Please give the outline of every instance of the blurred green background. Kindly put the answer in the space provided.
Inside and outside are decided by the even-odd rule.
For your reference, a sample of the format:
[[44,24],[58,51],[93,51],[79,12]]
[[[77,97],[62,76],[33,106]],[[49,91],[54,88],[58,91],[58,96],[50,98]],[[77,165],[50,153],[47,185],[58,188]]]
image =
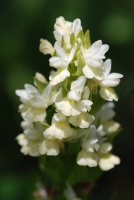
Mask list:
[[32,199],[32,193],[35,188],[34,184],[38,177],[37,168],[37,159],[27,156],[23,156],[20,152],[20,148],[14,138],[21,132],[20,124],[21,118],[18,112],[19,99],[15,94],[15,89],[21,89],[25,83],[32,83],[34,75],[36,71],[43,73],[47,78],[50,70],[48,62],[49,56],[45,56],[39,52],[39,39],[42,38],[48,39],[52,44],[54,43],[53,30],[53,26],[57,17],[64,16],[66,20],[73,21],[76,17],[81,19],[84,31],[90,29],[92,42],[101,39],[106,44],[110,44],[110,49],[106,56],[112,59],[112,72],[119,72],[125,76],[116,90],[119,96],[119,102],[116,103],[116,110],[117,114],[115,118],[122,124],[123,130],[115,140],[114,153],[121,157],[121,165],[116,167],[110,171],[105,173],[96,186],[93,195],[93,200],[108,200],[112,199],[119,200],[134,200],[134,111],[134,0],[114,0],[110,1],[102,0],[70,0],[66,1],[62,0],[0,0],[0,59],[1,75],[0,82],[1,96],[0,123],[1,141],[0,150],[1,154],[0,175],[0,200],[28,200]]

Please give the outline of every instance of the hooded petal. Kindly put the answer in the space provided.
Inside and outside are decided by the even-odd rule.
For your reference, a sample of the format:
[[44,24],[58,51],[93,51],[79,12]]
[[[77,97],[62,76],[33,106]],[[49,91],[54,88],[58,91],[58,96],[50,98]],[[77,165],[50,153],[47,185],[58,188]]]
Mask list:
[[111,88],[101,88],[100,92],[99,92],[102,98],[109,101],[114,101],[112,100],[118,101],[118,97],[114,90]]
[[50,42],[47,40],[45,40],[41,38],[40,40],[40,44],[39,48],[40,52],[41,52],[45,55],[49,54],[53,55],[54,49]]
[[72,32],[75,34],[76,37],[77,35],[80,31],[81,30],[82,30],[81,22],[80,19],[75,19],[72,24],[71,31]]

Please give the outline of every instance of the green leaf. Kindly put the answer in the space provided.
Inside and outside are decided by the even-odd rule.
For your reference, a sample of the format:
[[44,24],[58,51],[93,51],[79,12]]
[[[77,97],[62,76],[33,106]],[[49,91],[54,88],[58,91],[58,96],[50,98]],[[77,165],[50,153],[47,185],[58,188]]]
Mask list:
[[102,172],[100,168],[98,167],[93,167],[91,168],[87,166],[79,166],[76,162],[73,167],[68,178],[68,182],[73,185],[84,182],[93,182],[97,181],[100,176],[101,176]]
[[76,163],[75,163],[71,171],[70,172],[69,176],[67,180],[67,182],[68,182],[73,185],[75,185],[75,184],[84,182],[88,181],[88,177],[89,179],[88,174],[88,168],[84,166],[85,167],[81,166],[80,166]]
[[35,77],[33,78],[35,82],[40,93],[42,94],[43,91],[47,85],[47,84],[40,81]]

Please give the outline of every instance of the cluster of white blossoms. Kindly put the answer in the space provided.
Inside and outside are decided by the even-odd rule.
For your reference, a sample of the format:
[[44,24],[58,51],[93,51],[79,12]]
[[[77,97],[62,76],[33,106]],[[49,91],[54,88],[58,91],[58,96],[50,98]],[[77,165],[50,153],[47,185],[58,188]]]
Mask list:
[[[105,60],[105,53],[110,49],[108,45],[104,44],[99,40],[91,44],[89,35],[89,31],[83,32],[80,19],[77,19],[72,22],[65,21],[64,17],[58,17],[54,26],[54,36],[56,41],[53,47],[47,40],[41,39],[40,42],[40,51],[44,54],[50,54],[49,65],[55,69],[51,73],[48,82],[44,76],[37,72],[34,78],[34,86],[25,83],[25,89],[21,90],[16,90],[16,94],[19,96],[22,104],[18,107],[24,121],[21,124],[24,131],[23,133],[17,136],[18,143],[21,145],[21,152],[26,155],[37,156],[43,155],[54,156],[58,155],[65,146],[66,143],[74,143],[79,141],[81,144],[81,148],[77,155],[77,164],[80,165],[92,167],[100,166],[101,170],[108,170],[120,163],[120,159],[111,153],[112,148],[112,144],[109,138],[111,135],[116,133],[120,127],[119,123],[112,120],[115,114],[113,110],[114,105],[112,101],[117,101],[118,97],[113,88],[119,84],[122,75],[118,73],[110,73],[111,69],[111,60],[109,59]],[[109,101],[108,103],[98,106],[102,99]],[[95,103],[95,97],[99,98],[99,102]]]

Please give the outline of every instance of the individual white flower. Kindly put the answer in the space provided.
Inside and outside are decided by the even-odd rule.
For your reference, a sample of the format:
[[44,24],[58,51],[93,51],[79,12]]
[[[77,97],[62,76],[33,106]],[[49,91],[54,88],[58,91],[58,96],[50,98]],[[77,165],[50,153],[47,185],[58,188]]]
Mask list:
[[24,129],[24,133],[18,135],[16,138],[18,142],[21,146],[21,152],[25,155],[35,156],[39,156],[40,154],[38,149],[39,147],[40,142],[43,140],[43,132],[45,128],[42,125],[38,124],[33,125],[33,123],[28,121],[25,121],[21,123],[22,128]]
[[94,116],[93,116],[88,113],[85,113],[83,112],[78,115],[76,116],[70,116],[69,119],[69,123],[77,127],[84,128],[88,128],[90,124],[94,121]]
[[103,128],[107,135],[109,135],[117,131],[118,131],[119,127],[120,129],[120,124],[117,122],[116,122],[113,120],[112,119],[115,115],[116,114],[114,110],[113,111],[114,105],[114,103],[113,102],[109,102],[105,104],[104,104],[96,114],[95,112],[95,119],[94,123],[96,123],[99,118],[101,124],[103,124]]
[[102,41],[100,40],[97,41],[92,44],[89,48],[90,49],[86,49],[84,48],[80,39],[78,39],[78,41],[80,44],[80,48],[83,56],[85,60],[85,66],[83,68],[83,72],[86,77],[90,79],[94,78],[94,76],[97,80],[101,80],[103,75],[102,59],[106,58],[105,57],[105,53],[108,51],[109,47],[108,45],[102,45]]
[[44,120],[46,116],[46,110],[50,104],[51,105],[54,101],[54,96],[52,92],[52,89],[50,84],[48,84],[45,88],[43,92],[41,93],[43,94],[36,93],[32,93],[32,98],[30,100],[30,104],[24,116],[25,119],[30,120],[35,122],[38,121],[44,121]]
[[56,19],[56,22],[54,26],[55,31],[54,32],[55,39],[57,40],[60,45],[61,45],[62,41],[63,38],[64,40],[64,42],[68,44],[67,45],[66,48],[70,43],[70,37],[73,32],[75,36],[76,37],[82,28],[80,19],[75,19],[73,22],[65,21],[66,20],[62,17],[60,17]]
[[55,104],[57,109],[60,111],[61,111],[62,114],[66,116],[70,116],[73,115],[71,116],[79,115],[80,113],[79,109],[76,107],[76,103],[72,100],[71,100],[67,97],[62,98],[62,90],[60,90],[57,95]]
[[94,103],[92,101],[88,100],[82,100],[76,103],[78,109],[82,112],[89,112],[91,109],[91,105]]
[[52,88],[50,84],[48,84],[43,91],[42,94],[32,93],[32,97],[33,96],[30,101],[30,102],[33,107],[40,108],[45,108],[45,109],[54,102],[54,96],[52,92]]
[[103,123],[112,119],[115,115],[116,114],[114,110],[113,111],[114,107],[114,103],[112,102],[107,102],[109,103],[105,103],[100,109],[96,114],[95,112],[95,118],[98,120],[99,117],[101,123]]
[[51,140],[45,139],[39,146],[39,151],[41,155],[44,155],[45,154],[49,156],[55,156],[59,154],[60,153],[58,141],[56,140]]
[[107,155],[103,155],[100,159],[99,164],[100,168],[104,171],[107,171],[111,169],[116,165],[120,164],[120,158],[112,154],[105,154]]
[[39,48],[40,52],[41,52],[45,55],[49,54],[53,55],[54,51],[54,49],[50,42],[47,40],[45,40],[41,38],[40,40],[40,44]]
[[[85,151],[93,153],[94,152],[98,152],[100,147],[100,143],[104,142],[103,141],[103,137],[102,130],[103,132],[102,128],[104,127],[100,126],[99,126],[97,130],[96,127],[93,125],[90,126],[90,127],[84,130],[84,137],[82,139],[82,149],[86,150]],[[80,130],[79,133],[80,135]]]
[[[27,108],[26,108],[24,113],[23,110],[20,110],[22,113],[23,118],[26,120],[27,120],[35,122],[41,121],[42,123],[46,117],[46,109],[44,108],[33,107],[30,105],[26,105]],[[25,109],[25,104],[24,107]]]
[[124,77],[123,76],[122,74],[116,73],[110,73],[111,69],[111,61],[112,60],[108,59],[104,62],[103,67],[104,69],[103,74],[103,78],[102,80],[98,80],[94,79],[95,82],[101,87],[100,92],[101,97],[106,100],[111,101],[115,100],[116,102],[118,99],[118,97],[114,90],[110,87],[114,87],[118,85],[120,81],[120,78]]
[[54,30],[55,28],[54,34],[55,38],[59,43],[60,45],[62,41],[62,39],[63,37],[65,42],[70,42],[70,37],[71,27],[72,23],[68,21],[65,21],[64,17],[60,17],[56,19],[56,23],[54,25]]
[[64,192],[64,194],[67,200],[82,200],[76,196],[76,194],[73,189],[68,183],[67,186]]
[[66,119],[66,116],[61,113],[62,112],[58,112],[54,114],[52,120],[52,124],[56,122],[63,121],[67,120]]
[[69,99],[76,101],[80,101],[81,100],[81,96],[84,88],[84,86],[86,82],[86,77],[84,76],[80,76],[80,77],[76,79],[76,80],[71,83],[70,91],[69,91],[67,95]]
[[25,136],[24,134],[19,134],[16,138],[18,142],[19,145],[23,146],[27,146],[28,145],[28,141]]
[[[36,121],[44,121],[45,117],[46,117],[46,113],[44,108],[42,106],[41,108],[37,107],[33,107],[31,104],[32,98],[33,98],[33,94],[38,96],[40,96],[39,92],[38,91],[34,86],[27,84],[24,85],[25,89],[23,90],[16,90],[16,93],[19,97],[20,95],[20,100],[21,100],[23,104],[22,103],[19,107],[19,111],[20,111],[23,118],[23,119],[27,120]],[[36,103],[38,103],[37,101]]]
[[[30,129],[34,128],[34,126],[33,122],[29,121],[22,121],[21,124],[21,128],[22,126],[23,130]],[[39,128],[39,127],[38,126],[38,128]]]
[[75,19],[72,24],[71,27],[71,33],[74,33],[75,37],[76,37],[81,30],[82,30],[81,21],[80,19]]
[[105,143],[101,142],[100,144],[99,151],[100,154],[105,154],[109,153],[112,149],[112,144],[108,142],[103,142]]
[[92,138],[90,139],[89,139],[85,141],[82,143],[82,147],[85,151],[89,152],[93,153],[91,152],[98,151],[99,147],[98,140],[99,142],[98,138]]
[[38,90],[33,86],[29,84],[25,84],[24,87],[26,89],[17,90],[15,91],[17,96],[19,96],[22,103],[27,104],[25,103],[29,103],[29,102],[32,97],[31,93],[37,93],[38,95]]
[[105,131],[107,134],[108,135],[110,135],[115,132],[118,131],[121,126],[119,123],[112,120],[111,120],[107,122],[105,122],[103,126]]
[[66,116],[72,116],[70,115],[74,116],[79,115],[81,113],[77,107],[76,108],[76,103],[72,100],[70,100],[70,99],[66,97],[61,100],[63,101],[57,102],[55,103],[58,110],[59,110]]
[[70,75],[70,73],[67,68],[68,68],[69,63],[71,62],[74,56],[76,48],[76,45],[73,46],[69,53],[66,53],[64,49],[56,42],[54,47],[55,47],[56,52],[57,56],[54,56],[49,59],[50,65],[51,66],[59,70],[53,74],[53,75],[49,77],[51,85],[55,85],[65,80],[65,78],[69,77]]
[[96,167],[97,165],[98,157],[95,153],[91,153],[84,150],[82,150],[78,153],[77,158],[77,164],[79,165],[92,167]]
[[50,65],[51,66],[55,68],[67,68],[69,64],[72,60],[74,56],[76,45],[72,48],[69,54],[67,54],[63,48],[56,42],[54,46],[54,47],[56,51],[56,55],[58,56],[54,56],[49,59]]
[[73,136],[74,131],[69,125],[67,122],[62,122],[58,121],[60,122],[56,122],[50,126],[50,127],[45,130],[43,134],[45,138],[50,139],[54,139],[56,138],[60,140],[64,138],[67,138],[71,136],[72,134]]

